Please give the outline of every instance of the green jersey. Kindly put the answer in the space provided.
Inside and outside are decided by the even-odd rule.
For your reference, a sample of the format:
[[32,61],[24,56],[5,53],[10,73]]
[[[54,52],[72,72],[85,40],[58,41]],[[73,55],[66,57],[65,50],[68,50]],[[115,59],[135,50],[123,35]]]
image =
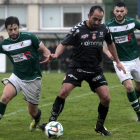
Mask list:
[[42,77],[40,68],[39,57],[39,53],[38,51],[40,43],[41,43],[39,39],[34,35],[32,33],[20,32],[20,36],[15,40],[13,40],[10,38],[6,39],[1,42],[0,43],[0,53],[2,53],[6,54],[12,63],[13,65],[13,73],[22,80],[26,81],[30,81],[36,79],[36,78],[40,78]]
[[130,61],[135,59],[139,57],[139,49],[136,38],[134,33],[134,29],[140,29],[140,22],[133,18],[127,17],[125,17],[125,19],[124,23],[121,23],[121,24],[115,21],[115,18],[113,18],[107,22],[106,23],[107,26],[109,27],[111,35],[112,35],[113,39],[114,42],[117,50],[118,56],[121,62],[122,61]]

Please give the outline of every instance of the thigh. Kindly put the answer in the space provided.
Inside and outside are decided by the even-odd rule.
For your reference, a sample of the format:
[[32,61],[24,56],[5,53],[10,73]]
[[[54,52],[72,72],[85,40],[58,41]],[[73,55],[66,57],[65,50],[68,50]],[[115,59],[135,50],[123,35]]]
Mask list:
[[39,103],[41,89],[42,83],[41,79],[40,78],[33,81],[27,82],[23,82],[21,86],[24,97],[24,99],[34,105],[38,105]]
[[124,67],[126,71],[126,74],[124,74],[124,73],[121,69],[121,71],[117,68],[116,63],[117,62],[113,62],[114,68],[118,77],[119,78],[121,83],[122,83],[127,80],[129,79],[133,79],[133,78],[130,72],[131,70],[131,62],[121,62]]
[[11,78],[4,78],[2,81],[3,84],[6,85],[8,84],[6,83],[11,83],[16,90],[16,94],[17,94],[21,91],[21,87],[22,81],[14,74],[13,74],[9,77]]
[[3,93],[2,97],[1,98],[1,102],[5,104],[8,104],[9,101],[16,96],[16,90],[14,86],[9,82],[8,82],[5,87]]
[[69,69],[66,74],[63,80],[63,83],[67,83],[72,84],[72,85],[81,87],[81,83],[84,79],[84,77],[85,75],[77,71],[77,69],[72,69],[74,68],[70,69]]
[[108,84],[105,77],[104,77],[103,73],[99,73],[101,74],[95,75],[97,76],[91,75],[87,77],[86,78],[87,83],[88,82],[90,87],[93,92],[96,92],[96,90],[94,90],[101,86],[105,85],[109,85]]
[[73,84],[69,83],[63,83],[62,87],[59,93],[59,97],[63,98],[64,99],[68,98],[67,97],[70,93],[75,87]]
[[133,61],[132,73],[131,71],[134,81],[135,80],[136,82],[140,82],[140,62],[139,58]]

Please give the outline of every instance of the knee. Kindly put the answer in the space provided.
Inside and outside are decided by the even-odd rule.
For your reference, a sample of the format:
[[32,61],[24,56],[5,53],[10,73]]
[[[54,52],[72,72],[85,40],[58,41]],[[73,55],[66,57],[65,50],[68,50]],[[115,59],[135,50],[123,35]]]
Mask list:
[[65,88],[61,89],[61,90],[59,94],[60,97],[65,99],[69,94],[67,89]]
[[9,98],[5,95],[3,94],[1,98],[1,102],[5,104],[8,104],[9,100]]
[[106,106],[107,108],[109,105],[111,99],[109,94],[108,96],[103,97],[101,100],[102,105]]
[[127,92],[132,92],[134,90],[133,85],[126,85],[125,87]]

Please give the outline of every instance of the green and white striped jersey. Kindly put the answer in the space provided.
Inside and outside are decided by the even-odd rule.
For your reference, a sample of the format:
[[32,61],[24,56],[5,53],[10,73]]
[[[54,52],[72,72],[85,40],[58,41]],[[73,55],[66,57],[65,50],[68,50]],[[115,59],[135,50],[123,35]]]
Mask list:
[[134,33],[134,29],[140,29],[140,22],[133,18],[127,17],[125,17],[125,22],[121,24],[115,21],[115,18],[113,18],[107,22],[106,23],[107,26],[109,27],[111,35],[112,35],[113,39],[114,42],[117,50],[118,56],[121,62],[122,61],[130,61],[135,59],[139,57],[139,49],[136,38]]
[[37,77],[40,78],[42,77],[40,68],[39,57],[39,53],[38,51],[40,43],[41,43],[39,39],[34,35],[32,33],[20,32],[20,36],[15,40],[13,40],[10,38],[6,39],[1,42],[0,43],[0,53],[2,53],[6,54],[9,58],[13,65],[13,73],[22,80],[25,81],[30,81],[36,79]]

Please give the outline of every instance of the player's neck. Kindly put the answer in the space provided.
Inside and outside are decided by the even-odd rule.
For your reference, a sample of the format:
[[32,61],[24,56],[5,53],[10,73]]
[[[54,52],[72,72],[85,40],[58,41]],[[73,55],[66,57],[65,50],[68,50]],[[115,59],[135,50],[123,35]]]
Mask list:
[[125,22],[125,18],[121,21],[116,20],[116,19],[115,17],[115,21],[120,24],[124,23]]

